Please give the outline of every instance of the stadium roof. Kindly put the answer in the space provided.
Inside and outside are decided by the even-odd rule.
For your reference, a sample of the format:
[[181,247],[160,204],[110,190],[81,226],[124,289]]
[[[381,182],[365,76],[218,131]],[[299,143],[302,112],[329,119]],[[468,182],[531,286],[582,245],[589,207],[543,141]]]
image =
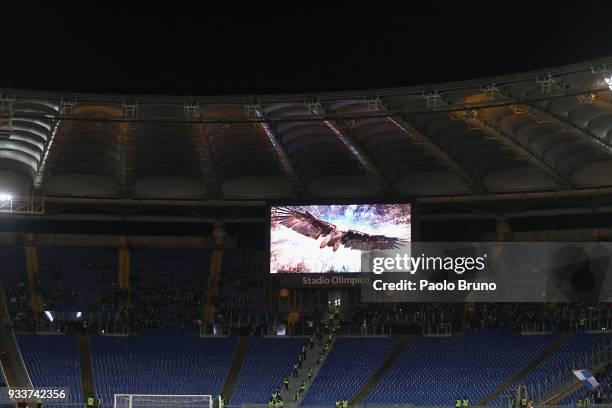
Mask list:
[[0,90],[0,191],[16,195],[35,194],[59,198],[210,200],[257,200],[294,198],[413,197],[473,197],[510,194],[567,194],[612,189],[612,86],[604,81],[611,78],[612,56],[595,61],[532,72],[477,80],[402,88],[333,93],[242,96],[151,96],[54,93],[7,89]]

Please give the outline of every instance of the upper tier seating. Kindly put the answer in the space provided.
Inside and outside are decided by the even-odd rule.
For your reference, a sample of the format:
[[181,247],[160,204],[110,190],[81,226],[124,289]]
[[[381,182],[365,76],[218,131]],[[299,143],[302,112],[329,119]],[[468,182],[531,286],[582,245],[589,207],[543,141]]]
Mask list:
[[134,317],[137,324],[152,327],[161,327],[181,325],[188,326],[194,324],[196,319],[201,317],[201,305],[207,284],[210,265],[211,251],[200,249],[161,249],[142,248],[132,250],[130,258],[131,262],[131,302],[134,308]]
[[27,284],[26,266],[24,250],[22,246],[14,245],[0,245],[0,268],[1,266],[0,280],[6,295],[6,299],[10,317],[15,322],[31,319],[31,302]]
[[38,249],[40,287],[46,309],[54,311],[87,311],[91,309],[98,311],[107,311],[112,310],[113,298],[116,294],[118,252],[117,248],[44,246]]
[[258,287],[257,282],[250,277],[248,271],[240,268],[240,255],[238,251],[232,250],[224,251],[221,277],[218,294],[221,302],[235,305],[234,312],[230,319],[235,322],[256,322],[258,318],[262,321],[268,308],[262,288]]
[[0,264],[2,267],[2,274],[0,274],[0,280],[5,287],[5,289],[10,285],[21,282],[26,283],[26,268],[24,250],[22,246],[14,245],[0,245]]
[[131,274],[142,282],[161,283],[170,288],[176,289],[184,287],[196,279],[206,282],[210,266],[211,250],[199,249],[167,248],[163,249],[155,248],[135,248],[130,251]]

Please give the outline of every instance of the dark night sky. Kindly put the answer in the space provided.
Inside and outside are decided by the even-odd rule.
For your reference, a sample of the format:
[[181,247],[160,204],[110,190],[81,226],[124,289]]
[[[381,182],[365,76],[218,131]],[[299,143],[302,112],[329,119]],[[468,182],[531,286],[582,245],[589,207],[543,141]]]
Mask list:
[[377,88],[462,80],[562,65],[612,55],[612,6],[605,1],[578,1],[576,6],[559,6],[562,1],[543,3],[535,0],[520,8],[514,1],[491,1],[467,9],[463,7],[469,2],[454,2],[449,6],[436,2],[405,2],[411,9],[400,10],[393,4],[378,10],[362,10],[357,15],[349,2],[330,11],[323,3],[285,2],[285,10],[265,11],[243,8],[240,2],[229,2],[226,10],[210,9],[207,1],[198,9],[189,2],[160,2],[163,6],[139,1],[131,8],[118,4],[110,7],[108,2],[82,2],[60,8],[38,7],[29,4],[3,17],[0,26],[0,87],[82,92],[194,94],[240,94],[306,92]]

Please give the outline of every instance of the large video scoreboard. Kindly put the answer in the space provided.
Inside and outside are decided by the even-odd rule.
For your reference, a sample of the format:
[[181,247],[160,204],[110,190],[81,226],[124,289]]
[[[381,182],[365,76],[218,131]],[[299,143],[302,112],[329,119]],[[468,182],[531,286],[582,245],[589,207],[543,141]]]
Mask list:
[[395,204],[330,204],[270,206],[270,274],[299,273],[361,273],[361,256],[364,251],[399,249],[410,243],[413,237],[413,205],[409,203]]

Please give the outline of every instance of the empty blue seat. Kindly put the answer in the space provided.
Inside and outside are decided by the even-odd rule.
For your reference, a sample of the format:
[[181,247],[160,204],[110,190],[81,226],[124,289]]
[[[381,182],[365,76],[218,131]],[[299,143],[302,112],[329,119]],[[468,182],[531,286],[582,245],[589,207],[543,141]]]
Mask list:
[[83,396],[81,388],[79,359],[76,339],[75,335],[16,335],[17,339],[26,368],[34,387],[41,388],[64,388],[68,389],[66,402],[77,403],[83,403]]
[[45,305],[45,309],[58,312],[83,312],[93,309],[100,312],[103,305],[109,310],[107,306],[115,293],[118,269],[118,248],[50,246],[41,246],[37,250],[39,265],[40,288]]
[[513,335],[510,330],[490,330],[479,332],[469,332],[461,336],[445,337],[428,337],[418,336],[414,338],[366,398],[363,402],[374,404],[390,404],[409,403],[419,405],[445,405],[454,404],[455,399],[467,396],[473,404],[488,394],[540,354],[557,335],[527,336]]
[[236,344],[236,337],[213,338],[200,338],[191,334],[188,330],[146,330],[137,335],[126,337],[93,336],[91,341],[92,367],[96,392],[103,400],[111,405],[115,394],[219,395],[233,358]]
[[[518,382],[521,385],[527,386],[530,396],[535,400],[545,397],[550,392],[567,382],[571,377],[571,371],[575,369],[581,369],[586,362],[586,360],[579,358],[586,353],[590,354],[593,349],[600,343],[606,343],[608,335],[602,334],[588,334],[584,332],[577,332],[570,337],[567,342],[562,345],[543,361],[521,378]],[[513,384],[495,400],[491,402],[494,405],[502,404],[503,399],[508,397],[514,393],[516,384]]]
[[292,365],[297,358],[302,346],[307,342],[305,338],[252,337],[250,344],[234,388],[233,394],[230,401],[231,406],[246,403],[266,403],[274,390],[281,387],[282,381],[285,377],[290,375]]
[[333,347],[302,402],[304,406],[323,405],[332,406],[338,400],[351,399],[360,389],[383,362],[396,343],[398,338],[394,336],[385,338],[337,338]]

